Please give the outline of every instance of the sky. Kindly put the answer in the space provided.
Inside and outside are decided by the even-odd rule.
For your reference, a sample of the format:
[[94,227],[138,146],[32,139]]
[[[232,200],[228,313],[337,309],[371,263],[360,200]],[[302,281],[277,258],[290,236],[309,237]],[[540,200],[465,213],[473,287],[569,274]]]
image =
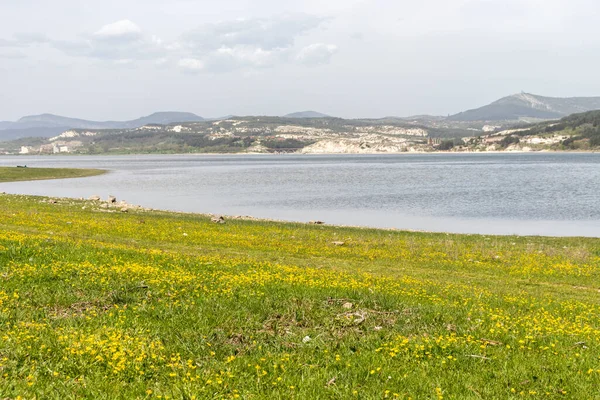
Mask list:
[[548,96],[600,96],[600,1],[594,0],[245,0],[194,1],[190,0],[0,0],[0,120],[15,120],[25,115],[48,113],[95,120],[128,120],[157,111],[188,111],[207,118],[228,115],[279,115],[309,109],[344,118],[403,116],[422,114],[446,115],[485,105],[499,98],[522,91]]

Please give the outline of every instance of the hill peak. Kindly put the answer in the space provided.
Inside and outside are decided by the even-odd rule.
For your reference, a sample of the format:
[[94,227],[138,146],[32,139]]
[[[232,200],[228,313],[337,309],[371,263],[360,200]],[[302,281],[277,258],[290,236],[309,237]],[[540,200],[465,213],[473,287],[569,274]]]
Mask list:
[[548,97],[522,92],[504,97],[480,108],[473,109],[450,116],[448,119],[452,121],[514,121],[524,119],[557,119],[571,114],[600,109],[600,97],[572,97],[568,98]]
[[285,118],[327,118],[331,116],[316,111],[306,110],[308,111],[304,111],[296,112],[284,115]]
[[193,113],[185,112],[161,111],[134,120],[124,121],[95,121],[66,117],[48,113],[24,116],[16,122],[0,122],[0,131],[12,130],[11,138],[16,138],[29,136],[42,137],[48,137],[69,129],[127,129],[140,127],[145,125],[154,124],[166,125],[175,123],[196,122],[203,121],[203,118]]
[[41,121],[53,121],[59,119],[65,119],[66,117],[48,113],[44,113],[40,114],[23,116],[17,121],[20,122]]
[[162,124],[164,125],[172,123],[181,122],[197,122],[205,119],[193,113],[185,112],[162,111],[160,112],[156,112],[147,116],[131,121],[127,121],[127,124],[132,125],[158,124]]

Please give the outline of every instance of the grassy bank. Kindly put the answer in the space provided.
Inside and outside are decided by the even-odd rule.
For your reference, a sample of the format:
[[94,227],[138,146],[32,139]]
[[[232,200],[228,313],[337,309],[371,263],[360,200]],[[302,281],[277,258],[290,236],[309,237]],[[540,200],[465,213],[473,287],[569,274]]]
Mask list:
[[59,200],[55,205],[41,198],[0,195],[0,398],[22,398],[319,399],[429,399],[598,398],[600,381],[600,239],[511,237],[417,233],[236,220],[214,225],[206,216],[156,212],[108,212],[92,201]]
[[39,180],[73,178],[86,177],[100,175],[107,172],[103,170],[93,169],[54,168],[8,167],[0,167],[0,182],[11,182],[18,181]]

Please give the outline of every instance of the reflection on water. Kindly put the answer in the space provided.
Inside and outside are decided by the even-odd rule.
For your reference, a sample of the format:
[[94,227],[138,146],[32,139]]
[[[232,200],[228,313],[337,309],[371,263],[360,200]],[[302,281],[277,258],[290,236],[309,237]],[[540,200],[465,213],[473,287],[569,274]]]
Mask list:
[[15,165],[96,168],[111,169],[109,174],[92,178],[0,184],[0,190],[15,193],[76,197],[112,194],[129,202],[155,208],[183,211],[242,215],[302,221],[319,218],[329,223],[407,229],[476,233],[565,235],[600,236],[600,154],[565,154],[538,153],[534,154],[455,154],[334,156],[286,155],[277,156],[237,155],[134,156],[56,157],[46,156],[0,157],[0,165]]

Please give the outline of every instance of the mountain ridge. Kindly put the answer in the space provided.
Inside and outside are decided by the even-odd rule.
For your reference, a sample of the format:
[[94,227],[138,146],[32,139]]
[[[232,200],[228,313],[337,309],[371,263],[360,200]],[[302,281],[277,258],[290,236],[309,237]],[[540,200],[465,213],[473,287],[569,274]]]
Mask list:
[[142,126],[148,123],[159,123],[166,124],[176,122],[195,122],[204,120],[204,118],[192,113],[187,112],[165,111],[160,111],[133,120],[117,121],[98,121],[75,118],[46,113],[21,117],[15,124],[39,124],[45,127],[49,125],[66,126],[79,129],[87,127],[85,126],[70,126],[73,125],[94,125],[94,129],[111,128],[130,128],[138,125]]
[[455,114],[446,119],[450,121],[516,121],[525,119],[556,119],[564,117],[571,114],[578,113],[600,109],[600,97],[567,97],[563,98],[542,96],[529,93],[522,92],[501,98],[487,105]]
[[[455,129],[461,131],[468,130],[495,129],[504,126],[558,119],[572,114],[600,109],[600,97],[548,97],[522,92],[501,98],[484,106],[448,116],[416,115],[407,117],[363,118],[358,120],[396,123],[403,122],[433,129],[451,130]],[[177,123],[189,123],[207,121],[227,120],[236,117],[230,116],[219,118],[204,118],[189,112],[164,111],[127,121],[94,121],[51,114],[44,114],[24,116],[15,122],[7,121],[0,121],[0,142],[28,137],[51,137],[59,133],[72,129],[87,129],[91,130],[110,129],[136,129],[148,125],[169,125]],[[287,114],[279,118],[311,121],[316,122],[321,119],[329,119],[336,118],[316,111],[307,110]],[[462,133],[456,137],[465,135]]]
[[131,129],[90,129],[68,130],[48,139],[40,138],[26,138],[0,144],[0,154],[36,154],[69,153],[85,154],[202,153],[290,153],[316,154],[321,153],[367,154],[413,152],[456,151],[460,152],[569,150],[586,151],[597,151],[600,147],[600,110],[570,115],[559,120],[544,121],[533,124],[507,124],[503,126],[493,126],[485,125],[476,130],[466,123],[462,129],[442,126],[426,126],[399,119],[359,120],[347,120],[339,118],[308,118],[293,120],[282,117],[252,116],[210,121],[179,123],[164,125],[155,124]]
[[69,129],[128,129],[135,128],[150,124],[168,124],[176,122],[197,122],[204,121],[204,118],[192,113],[184,112],[163,111],[158,112],[132,120],[120,121],[95,121],[68,117],[47,113],[25,116],[14,122],[8,121],[4,121],[0,122],[0,139],[11,139],[28,136],[35,137],[46,137],[50,131],[53,133],[57,130],[63,131]]
[[329,118],[332,116],[315,111],[309,110],[305,110],[307,111],[302,111],[290,113],[283,116],[285,118]]

